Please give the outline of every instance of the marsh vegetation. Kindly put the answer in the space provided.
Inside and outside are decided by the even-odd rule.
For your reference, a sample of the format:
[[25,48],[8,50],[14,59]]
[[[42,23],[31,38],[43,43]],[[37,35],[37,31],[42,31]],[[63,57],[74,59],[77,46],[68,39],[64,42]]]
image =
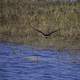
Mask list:
[[[59,3],[49,2],[41,1],[23,0],[3,0],[1,1],[0,2],[1,6],[0,16],[0,41],[5,41],[21,43],[30,45],[41,46],[46,47],[44,46],[50,47],[61,48],[59,49],[66,48],[74,48],[79,49],[80,47],[80,3]],[[52,35],[46,39],[39,33],[36,32],[38,31],[34,31],[34,29],[32,27],[36,28],[40,30],[45,33],[47,33],[57,29],[60,28],[60,31],[57,32],[53,35]]]

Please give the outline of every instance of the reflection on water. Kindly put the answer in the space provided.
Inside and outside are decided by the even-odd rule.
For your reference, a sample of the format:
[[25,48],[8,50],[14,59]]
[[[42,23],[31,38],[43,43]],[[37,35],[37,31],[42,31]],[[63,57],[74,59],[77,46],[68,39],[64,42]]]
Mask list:
[[70,53],[65,51],[63,52],[52,51],[46,50],[41,50],[43,51],[39,50],[40,51],[31,48],[31,47],[24,46],[20,45],[17,45],[5,43],[0,43],[0,80],[80,80],[80,54],[78,53],[74,54],[70,54]]

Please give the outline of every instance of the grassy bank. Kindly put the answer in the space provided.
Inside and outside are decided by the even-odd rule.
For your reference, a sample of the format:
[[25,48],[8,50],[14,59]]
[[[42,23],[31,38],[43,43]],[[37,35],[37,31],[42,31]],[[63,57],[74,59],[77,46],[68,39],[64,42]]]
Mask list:
[[[6,41],[13,42],[22,43],[30,45],[40,46],[47,47],[53,47],[61,49],[66,48],[80,48],[80,9],[80,3],[71,4],[67,3],[63,4],[57,4],[45,2],[29,2],[26,0],[22,0],[18,2],[18,0],[6,0],[8,1],[3,0],[1,8],[1,15],[0,30],[0,41]],[[46,33],[57,29],[60,28],[60,31],[59,31],[54,34],[53,34],[46,39],[43,35],[34,30],[32,27],[34,27]]]

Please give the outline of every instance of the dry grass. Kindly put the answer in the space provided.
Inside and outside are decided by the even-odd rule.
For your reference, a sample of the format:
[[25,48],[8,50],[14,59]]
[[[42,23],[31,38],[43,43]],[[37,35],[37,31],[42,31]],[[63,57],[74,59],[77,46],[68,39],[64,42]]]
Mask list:
[[[43,3],[35,2],[37,3],[31,2],[26,1],[28,0],[22,0],[18,2],[17,1],[19,0],[6,0],[9,2],[5,2],[5,0],[3,0],[1,11],[2,14],[0,16],[1,16],[0,37],[0,41],[7,41],[21,43],[32,45],[38,46],[42,46],[45,47],[45,46],[49,47],[53,47],[61,49],[66,48],[76,48],[80,49],[80,9],[80,3],[72,4],[67,4],[69,3],[63,4],[58,4],[42,2]],[[32,27],[38,28],[39,29],[46,33],[56,29],[60,28],[60,31],[59,31],[52,35],[47,39],[46,39],[39,33],[33,30]]]

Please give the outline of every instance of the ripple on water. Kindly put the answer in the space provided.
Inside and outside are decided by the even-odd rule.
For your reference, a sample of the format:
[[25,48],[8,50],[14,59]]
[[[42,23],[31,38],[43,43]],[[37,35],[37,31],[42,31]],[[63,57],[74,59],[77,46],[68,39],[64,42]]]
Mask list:
[[80,54],[74,55],[76,54],[69,54],[68,52],[64,52],[50,51],[46,50],[48,51],[35,50],[30,47],[23,46],[10,44],[0,44],[0,80],[80,80]]

